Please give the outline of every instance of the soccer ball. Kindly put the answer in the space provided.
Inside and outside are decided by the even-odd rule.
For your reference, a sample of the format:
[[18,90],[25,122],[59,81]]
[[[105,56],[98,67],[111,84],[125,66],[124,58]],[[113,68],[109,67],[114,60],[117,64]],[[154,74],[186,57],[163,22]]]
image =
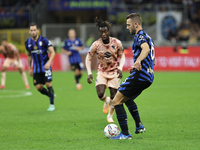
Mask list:
[[120,132],[119,127],[115,124],[108,124],[104,129],[104,134],[107,138],[114,137],[120,134]]

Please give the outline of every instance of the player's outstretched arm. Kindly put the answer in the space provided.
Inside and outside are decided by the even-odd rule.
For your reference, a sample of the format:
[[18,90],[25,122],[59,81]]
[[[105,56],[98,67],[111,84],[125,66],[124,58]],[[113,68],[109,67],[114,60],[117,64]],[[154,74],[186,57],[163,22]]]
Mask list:
[[47,63],[45,64],[44,69],[47,70],[49,69],[53,60],[55,56],[55,51],[53,47],[54,46],[50,46],[49,48],[48,46],[48,50],[50,53],[51,54],[49,59]]
[[6,59],[6,57],[7,57],[5,49],[3,45],[0,45],[0,55],[2,53]]
[[20,53],[19,52],[15,47],[14,52],[14,56],[17,60],[18,62],[20,58]]
[[122,78],[123,77],[122,72],[123,67],[125,63],[125,54],[123,53],[120,57],[120,63],[118,69],[118,71],[117,71],[119,75],[118,78]]
[[91,60],[92,58],[95,54],[96,53],[95,42],[94,42],[91,46],[89,51],[86,57],[85,63],[86,65],[86,67],[88,74],[87,82],[90,84],[92,83],[93,78],[91,68]]
[[91,68],[91,62],[92,56],[88,53],[86,57],[85,63],[86,65],[86,67],[88,74],[87,82],[90,84],[92,83],[93,78]]
[[14,57],[17,59],[14,61],[14,65],[16,65],[16,67],[19,63],[20,58],[20,54],[18,50],[16,50],[18,49],[14,50]]

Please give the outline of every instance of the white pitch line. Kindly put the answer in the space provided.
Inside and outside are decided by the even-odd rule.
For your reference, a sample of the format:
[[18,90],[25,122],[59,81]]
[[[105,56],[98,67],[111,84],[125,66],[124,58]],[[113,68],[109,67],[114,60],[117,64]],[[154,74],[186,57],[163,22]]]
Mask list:
[[[32,95],[32,92],[25,91],[11,90],[0,90],[0,98],[10,98],[23,97]],[[1,95],[1,93],[5,93],[8,95]]]

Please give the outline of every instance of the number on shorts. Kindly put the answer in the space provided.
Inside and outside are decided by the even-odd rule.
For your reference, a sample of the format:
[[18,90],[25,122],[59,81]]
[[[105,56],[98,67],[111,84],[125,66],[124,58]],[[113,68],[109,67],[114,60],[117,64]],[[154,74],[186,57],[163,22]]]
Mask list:
[[51,76],[52,72],[51,74],[51,70],[46,70],[45,73],[46,78],[47,76]]

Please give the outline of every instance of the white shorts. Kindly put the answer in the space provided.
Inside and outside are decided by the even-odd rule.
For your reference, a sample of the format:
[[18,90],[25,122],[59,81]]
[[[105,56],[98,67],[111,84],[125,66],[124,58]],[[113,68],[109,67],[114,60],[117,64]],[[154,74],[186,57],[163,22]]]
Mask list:
[[9,68],[11,65],[12,63],[15,67],[19,68],[23,68],[23,65],[21,59],[19,59],[18,64],[15,64],[16,59],[8,58],[6,58],[3,64],[3,67]]
[[119,87],[119,86],[121,79],[117,77],[111,78],[106,78],[99,74],[97,74],[96,83],[96,87],[97,85],[101,85],[102,84],[107,86],[108,87],[115,88],[113,89],[118,89]]

